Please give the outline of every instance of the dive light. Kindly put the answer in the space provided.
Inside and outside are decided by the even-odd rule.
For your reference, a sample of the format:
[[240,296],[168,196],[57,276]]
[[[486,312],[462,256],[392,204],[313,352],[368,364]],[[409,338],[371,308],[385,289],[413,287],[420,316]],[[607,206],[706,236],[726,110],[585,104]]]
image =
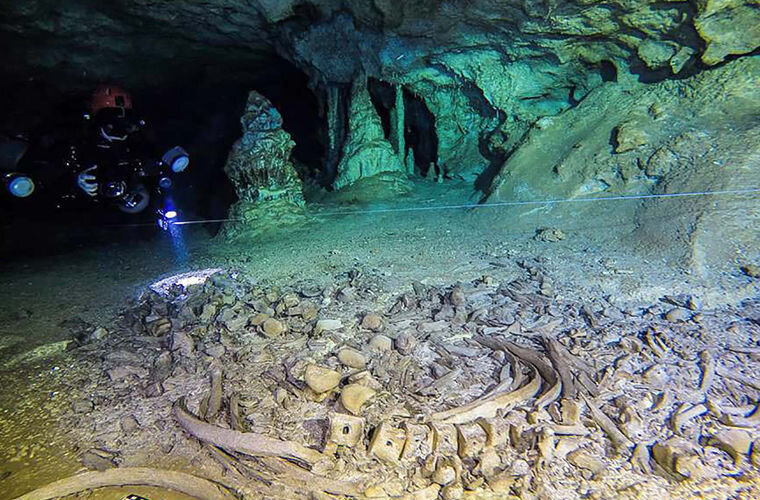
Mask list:
[[165,231],[168,230],[170,224],[177,218],[179,214],[177,210],[164,208],[162,209],[158,209],[157,212],[158,216],[157,223],[160,228]]
[[25,198],[31,195],[35,189],[34,181],[27,175],[20,173],[11,172],[4,175],[3,178],[7,189],[12,196],[19,198]]

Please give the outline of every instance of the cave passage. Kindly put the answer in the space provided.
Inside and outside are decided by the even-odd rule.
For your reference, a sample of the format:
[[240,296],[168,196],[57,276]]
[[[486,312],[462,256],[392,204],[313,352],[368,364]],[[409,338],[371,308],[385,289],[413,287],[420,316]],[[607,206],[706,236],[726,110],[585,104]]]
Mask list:
[[[403,87],[404,117],[404,135],[405,151],[401,154],[405,162],[410,150],[414,156],[415,172],[421,176],[435,178],[442,166],[438,164],[438,140],[434,116],[427,107],[424,101],[407,89]],[[391,84],[370,77],[368,84],[371,98],[381,120],[386,138],[390,140],[392,135],[392,118],[391,111],[395,105],[395,89]],[[431,163],[434,167],[431,173]]]
[[421,98],[404,89],[405,117],[405,141],[408,149],[413,151],[415,163],[415,171],[424,177],[436,177],[444,166],[438,164],[438,139],[435,121],[435,117]]

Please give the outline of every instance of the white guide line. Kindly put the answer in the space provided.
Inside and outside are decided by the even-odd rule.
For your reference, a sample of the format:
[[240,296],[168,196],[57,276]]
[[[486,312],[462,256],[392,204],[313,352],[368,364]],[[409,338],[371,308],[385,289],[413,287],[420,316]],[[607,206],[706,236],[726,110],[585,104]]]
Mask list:
[[[448,210],[490,208],[533,205],[546,205],[566,203],[580,203],[635,200],[665,198],[677,198],[703,196],[730,196],[754,194],[760,193],[760,188],[750,188],[752,189],[708,191],[674,193],[656,194],[625,195],[591,198],[576,198],[528,201],[513,201],[478,204],[442,205],[418,207],[405,207],[364,210],[317,213],[316,215],[325,216],[358,215],[368,214]],[[199,224],[239,221],[242,219],[206,219],[202,220],[172,222],[173,225]]]

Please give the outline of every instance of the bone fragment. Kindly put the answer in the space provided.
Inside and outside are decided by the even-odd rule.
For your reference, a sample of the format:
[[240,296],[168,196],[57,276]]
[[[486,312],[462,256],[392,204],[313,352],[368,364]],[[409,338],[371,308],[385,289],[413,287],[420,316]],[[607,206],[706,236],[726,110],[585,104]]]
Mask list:
[[474,421],[480,418],[492,418],[500,411],[505,411],[525,402],[537,394],[541,386],[540,378],[535,369],[531,367],[531,377],[528,383],[514,391],[503,394],[486,395],[466,405],[432,414],[428,419],[432,422],[440,422],[458,424]]
[[721,421],[727,425],[734,427],[742,427],[751,428],[760,426],[760,403],[758,403],[750,414],[745,416],[737,415],[733,415],[726,413],[721,416]]
[[285,483],[289,486],[297,486],[314,494],[330,494],[327,498],[334,499],[334,495],[342,495],[350,497],[361,497],[360,492],[365,489],[365,485],[370,479],[366,477],[354,478],[347,480],[334,480],[319,476],[285,460],[273,457],[259,457],[258,461],[273,473],[273,481]]
[[682,438],[678,437],[674,437],[664,442],[656,443],[652,449],[652,455],[656,463],[666,471],[679,479],[697,479],[703,472],[704,466],[695,451],[694,445]]
[[406,438],[402,453],[402,459],[407,460],[421,460],[429,456],[433,453],[433,431],[428,425],[407,423],[404,427]]
[[399,429],[393,428],[389,423],[383,422],[375,428],[368,450],[370,454],[384,461],[392,464],[397,463],[401,456],[405,442],[405,434]]
[[555,434],[551,429],[546,428],[541,431],[537,445],[540,457],[543,464],[547,464],[551,462],[554,457],[556,442]]
[[432,423],[431,427],[433,431],[433,446],[434,452],[440,455],[450,457],[457,454],[458,446],[458,435],[456,427],[452,424],[442,423]]
[[707,393],[713,384],[715,375],[715,360],[709,350],[705,350],[700,353],[700,358],[702,366],[702,377],[700,383],[700,391]]
[[215,363],[210,370],[210,392],[208,398],[208,403],[204,417],[206,421],[210,421],[214,419],[221,409],[222,397],[222,387],[223,373],[221,367]]
[[101,472],[87,472],[56,481],[18,497],[14,500],[50,500],[62,497],[66,497],[81,492],[105,487],[146,485],[169,489],[180,492],[200,500],[232,500],[236,498],[227,488],[220,484],[186,473],[175,471],[136,467],[137,468],[119,468],[111,469]]
[[376,391],[371,388],[358,383],[345,386],[341,392],[340,401],[344,408],[355,415],[359,414],[364,403],[375,395]]
[[330,391],[339,385],[341,378],[341,373],[337,371],[314,364],[309,364],[305,370],[304,379],[309,388],[311,388],[315,393],[320,394]]
[[590,471],[594,475],[595,475],[603,471],[606,467],[605,462],[587,450],[585,449],[580,449],[567,454],[567,461],[576,467]]
[[475,458],[483,451],[487,444],[488,436],[484,429],[478,423],[472,422],[458,425],[457,428],[458,455],[463,459],[468,458]]
[[635,447],[631,459],[631,463],[635,470],[641,473],[646,474],[651,473],[651,464],[650,466],[651,454],[649,449],[645,444],[638,443]]
[[681,432],[681,427],[687,422],[692,419],[705,414],[708,412],[708,408],[703,404],[698,404],[687,408],[688,404],[685,403],[674,412],[671,418],[671,426],[674,433],[679,435]]
[[757,390],[760,390],[760,380],[755,379],[730,370],[719,364],[716,364],[716,373],[721,376],[740,383],[751,387]]
[[254,456],[274,456],[295,460],[310,466],[325,458],[322,454],[315,450],[303,446],[295,442],[278,440],[261,434],[241,432],[208,424],[200,420],[188,411],[183,397],[174,404],[174,415],[181,426],[190,434],[200,440],[230,451],[235,451]]
[[736,467],[741,466],[745,457],[748,457],[752,448],[752,437],[749,432],[739,429],[725,429],[709,439],[707,444],[718,448],[729,454],[733,459]]
[[548,353],[554,367],[559,375],[562,383],[562,393],[564,397],[576,397],[578,393],[578,389],[570,367],[566,360],[561,354],[557,345],[559,343],[552,339],[545,338],[544,342],[547,348]]
[[239,431],[243,431],[244,429],[240,412],[240,405],[239,407],[240,400],[239,396],[236,392],[235,394],[231,395],[228,402],[230,415],[230,425],[232,429]]
[[668,349],[661,340],[653,335],[653,332],[650,328],[645,335],[645,339],[649,347],[650,347],[657,357],[664,358],[666,355]]
[[327,442],[332,445],[339,446],[355,447],[364,437],[364,419],[349,415],[337,413],[332,413],[329,418],[330,426]]
[[672,402],[672,399],[670,394],[666,389],[660,394],[660,398],[652,408],[653,411],[658,411],[669,407]]
[[617,426],[602,410],[597,407],[588,399],[582,395],[585,402],[589,409],[593,419],[596,423],[607,435],[618,449],[628,449],[633,447],[633,443],[623,434]]
[[478,418],[477,422],[485,432],[487,437],[486,447],[492,447],[506,444],[509,438],[509,424],[502,418]]

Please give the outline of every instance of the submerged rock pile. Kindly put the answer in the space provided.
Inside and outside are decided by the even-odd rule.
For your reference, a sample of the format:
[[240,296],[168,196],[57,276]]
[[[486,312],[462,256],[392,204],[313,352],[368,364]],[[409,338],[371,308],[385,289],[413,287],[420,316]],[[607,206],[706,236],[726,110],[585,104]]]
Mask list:
[[736,493],[758,496],[757,469],[760,464],[760,302],[747,302],[734,309],[704,310],[694,296],[664,296],[659,303],[620,308],[603,298],[564,297],[536,260],[520,261],[524,276],[499,283],[494,277],[443,287],[414,282],[408,291],[385,290],[382,275],[360,270],[345,273],[326,286],[303,282],[286,289],[254,283],[234,273],[218,272],[204,284],[173,288],[167,296],[149,292],[123,314],[114,333],[81,345],[72,353],[101,374],[86,400],[75,402],[68,424],[80,431],[84,464],[91,468],[134,467],[171,460],[245,498],[393,498],[416,499],[505,498],[667,498],[671,492],[727,487]]

